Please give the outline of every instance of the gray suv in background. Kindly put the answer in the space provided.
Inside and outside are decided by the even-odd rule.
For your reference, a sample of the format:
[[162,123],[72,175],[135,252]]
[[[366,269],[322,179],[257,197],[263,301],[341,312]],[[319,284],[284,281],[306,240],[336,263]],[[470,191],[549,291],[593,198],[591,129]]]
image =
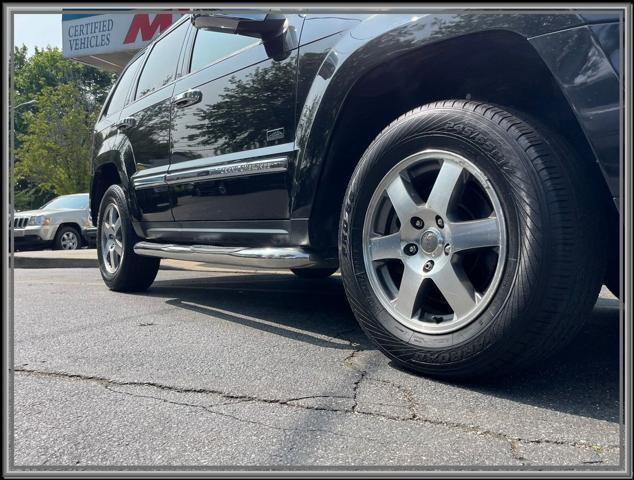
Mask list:
[[60,196],[50,201],[39,209],[20,212],[15,212],[13,219],[14,245],[16,249],[28,246],[34,246],[51,247],[55,249],[72,250],[77,249],[86,244],[94,243],[96,231],[90,218],[89,197],[87,193],[76,194]]

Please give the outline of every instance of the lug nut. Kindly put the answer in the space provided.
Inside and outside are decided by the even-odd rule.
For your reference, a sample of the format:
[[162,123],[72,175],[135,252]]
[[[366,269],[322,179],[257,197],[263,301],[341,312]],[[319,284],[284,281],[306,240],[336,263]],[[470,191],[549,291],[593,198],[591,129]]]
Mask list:
[[424,227],[424,223],[422,219],[418,217],[412,217],[411,220],[411,224],[414,228],[418,229],[422,229]]
[[414,255],[418,252],[418,248],[416,244],[410,243],[411,244],[407,244],[404,248],[404,252],[405,254],[410,256]]
[[444,248],[444,251],[445,255],[449,255],[451,252],[451,248],[450,244],[446,244]]
[[434,263],[431,259],[424,264],[423,269],[426,273],[427,272],[431,271],[434,265]]
[[440,228],[442,228],[444,227],[444,223],[443,219],[439,216],[437,216],[436,219],[437,226]]

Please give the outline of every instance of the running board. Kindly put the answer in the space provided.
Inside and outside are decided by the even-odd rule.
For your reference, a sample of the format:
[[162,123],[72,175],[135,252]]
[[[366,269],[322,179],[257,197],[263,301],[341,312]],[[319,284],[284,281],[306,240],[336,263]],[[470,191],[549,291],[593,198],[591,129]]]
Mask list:
[[261,268],[278,269],[337,266],[337,259],[325,259],[310,251],[301,247],[227,247],[204,245],[193,245],[165,244],[143,241],[134,245],[134,252],[138,255],[180,260],[209,263],[227,266],[250,267]]

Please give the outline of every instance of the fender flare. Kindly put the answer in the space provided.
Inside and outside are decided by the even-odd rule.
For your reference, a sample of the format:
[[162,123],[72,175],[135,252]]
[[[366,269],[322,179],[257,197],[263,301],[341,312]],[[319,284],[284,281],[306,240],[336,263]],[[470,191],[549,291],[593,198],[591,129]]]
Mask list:
[[137,204],[134,189],[130,189],[130,178],[136,169],[136,164],[134,160],[134,155],[129,141],[126,136],[119,133],[104,140],[99,147],[98,151],[94,157],[92,179],[90,189],[91,218],[96,226],[99,204],[94,202],[93,196],[95,191],[95,187],[100,178],[96,173],[106,165],[114,165],[120,180],[120,185],[126,193],[126,197],[128,200],[128,206],[134,217],[136,216],[134,212],[138,212]]
[[344,34],[326,55],[314,79],[299,116],[295,139],[295,146],[298,152],[292,180],[291,205],[291,218],[309,218],[312,210],[312,203],[339,116],[351,90],[357,82],[374,69],[387,62],[403,55],[430,45],[486,30],[495,31],[505,31],[519,35],[526,39],[551,32],[570,28],[583,24],[583,19],[575,13],[534,15],[510,14],[455,13],[451,14],[405,15],[389,15],[389,24],[382,15],[369,17]]

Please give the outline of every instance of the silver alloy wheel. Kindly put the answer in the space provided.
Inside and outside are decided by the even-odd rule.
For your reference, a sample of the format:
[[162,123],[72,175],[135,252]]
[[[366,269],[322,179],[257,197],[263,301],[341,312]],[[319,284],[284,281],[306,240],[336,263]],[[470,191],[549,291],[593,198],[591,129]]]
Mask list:
[[61,236],[60,241],[61,248],[64,250],[74,250],[78,248],[79,244],[79,240],[76,233],[73,231],[67,231]]
[[105,210],[101,226],[101,253],[104,265],[107,271],[112,274],[116,273],[121,263],[124,254],[120,213],[118,208],[115,203],[110,203]]
[[[370,283],[381,304],[399,323],[418,332],[428,334],[446,334],[464,327],[473,321],[485,308],[498,287],[505,261],[507,239],[504,215],[497,195],[483,172],[465,158],[449,151],[426,150],[405,158],[392,168],[380,182],[369,203],[364,222],[363,235],[364,262]],[[493,255],[493,261],[480,262],[488,266],[484,283],[474,284],[464,268],[464,259],[470,255],[482,255],[483,251]],[[472,190],[478,189],[479,195],[468,199],[469,207],[462,207],[463,211],[472,211],[471,204],[481,202],[484,217],[455,215],[468,181]],[[419,193],[421,186],[420,178],[428,178],[428,193],[426,201],[422,200]],[[397,270],[403,272],[399,280]]]

